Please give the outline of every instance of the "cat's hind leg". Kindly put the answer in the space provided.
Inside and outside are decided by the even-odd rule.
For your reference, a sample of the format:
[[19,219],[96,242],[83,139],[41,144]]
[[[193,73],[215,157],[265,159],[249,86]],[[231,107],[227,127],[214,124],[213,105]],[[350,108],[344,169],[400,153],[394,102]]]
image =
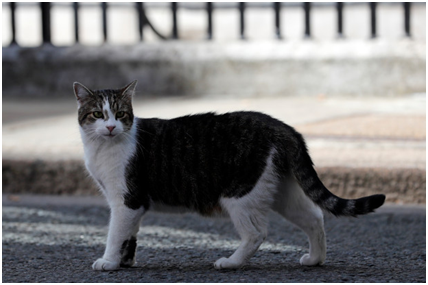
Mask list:
[[324,263],[326,256],[326,242],[324,228],[323,214],[322,210],[309,199],[304,193],[293,176],[289,175],[287,178],[282,180],[275,198],[273,209],[301,229],[307,234],[309,241],[309,254],[304,254],[300,260],[300,264],[309,266],[320,265]]
[[222,202],[223,207],[227,210],[236,229],[241,239],[241,243],[236,251],[228,258],[222,257],[213,264],[216,269],[229,269],[242,267],[254,254],[265,239],[267,235],[267,227],[268,221],[265,213],[252,209],[248,205],[247,203],[231,198],[233,199],[224,199]]
[[267,161],[266,167],[256,184],[250,192],[244,196],[239,198],[221,198],[220,203],[223,209],[228,212],[235,227],[241,238],[241,243],[237,250],[228,258],[223,257],[214,263],[215,269],[230,268],[238,268],[244,265],[254,254],[265,239],[267,235],[268,216],[274,197],[277,187],[278,180],[273,168],[272,159],[273,155],[271,154]]

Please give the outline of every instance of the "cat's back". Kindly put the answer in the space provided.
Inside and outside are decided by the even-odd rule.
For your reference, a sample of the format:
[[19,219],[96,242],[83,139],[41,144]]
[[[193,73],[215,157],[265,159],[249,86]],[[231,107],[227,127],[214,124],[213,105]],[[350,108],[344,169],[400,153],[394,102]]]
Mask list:
[[230,146],[231,144],[237,147],[244,147],[244,145],[237,145],[240,143],[248,145],[249,141],[254,147],[259,143],[274,143],[274,139],[278,137],[278,133],[282,133],[289,127],[282,122],[268,115],[258,112],[243,111],[239,112],[232,112],[223,114],[207,113],[183,116],[168,120],[164,120],[156,118],[146,119],[137,118],[137,134],[139,141],[161,143],[165,147],[184,144],[195,146],[205,146],[208,144],[214,147],[224,144]]

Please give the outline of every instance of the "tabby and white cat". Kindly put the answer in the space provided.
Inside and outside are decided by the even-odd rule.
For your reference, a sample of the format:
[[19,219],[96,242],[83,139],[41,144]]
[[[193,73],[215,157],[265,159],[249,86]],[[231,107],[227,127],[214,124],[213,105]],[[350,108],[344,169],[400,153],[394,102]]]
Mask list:
[[73,87],[78,104],[78,121],[83,142],[86,167],[106,198],[111,209],[111,215],[105,254],[92,265],[94,270],[115,270],[121,267],[131,267],[135,264],[136,238],[142,216],[155,202],[171,206],[183,206],[207,216],[222,211],[230,215],[232,221],[242,240],[237,250],[228,258],[222,257],[214,263],[214,268],[240,268],[255,252],[267,236],[268,213],[271,208],[302,229],[309,238],[309,253],[302,256],[300,263],[308,266],[323,264],[326,257],[326,246],[322,209],[337,216],[354,216],[366,214],[381,206],[385,200],[385,195],[375,195],[354,200],[342,199],[329,192],[317,176],[302,136],[291,127],[265,114],[254,112],[236,112],[219,115],[210,113],[180,117],[169,120],[136,118],[133,113],[132,99],[137,81],[117,90],[92,90],[76,82]]

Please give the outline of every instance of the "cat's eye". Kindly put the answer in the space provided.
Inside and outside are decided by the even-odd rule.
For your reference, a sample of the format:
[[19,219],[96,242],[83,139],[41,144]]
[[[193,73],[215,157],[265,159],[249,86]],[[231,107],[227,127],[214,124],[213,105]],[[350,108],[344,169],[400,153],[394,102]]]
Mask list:
[[125,112],[121,111],[120,111],[116,113],[116,118],[121,118],[125,116]]
[[98,111],[94,112],[93,111],[93,116],[96,118],[103,118],[103,113]]

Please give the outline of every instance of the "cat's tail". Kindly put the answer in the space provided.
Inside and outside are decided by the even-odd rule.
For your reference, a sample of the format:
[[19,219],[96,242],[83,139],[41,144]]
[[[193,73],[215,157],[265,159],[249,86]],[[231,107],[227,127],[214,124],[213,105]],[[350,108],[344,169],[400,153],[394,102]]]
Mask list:
[[289,148],[288,159],[291,170],[300,186],[308,197],[316,204],[327,211],[337,216],[354,216],[363,215],[372,212],[384,204],[385,199],[385,195],[379,194],[356,199],[344,199],[337,196],[330,192],[323,184],[319,178],[313,166],[313,163],[310,157],[303,137],[293,129],[296,141],[293,142],[293,147]]

